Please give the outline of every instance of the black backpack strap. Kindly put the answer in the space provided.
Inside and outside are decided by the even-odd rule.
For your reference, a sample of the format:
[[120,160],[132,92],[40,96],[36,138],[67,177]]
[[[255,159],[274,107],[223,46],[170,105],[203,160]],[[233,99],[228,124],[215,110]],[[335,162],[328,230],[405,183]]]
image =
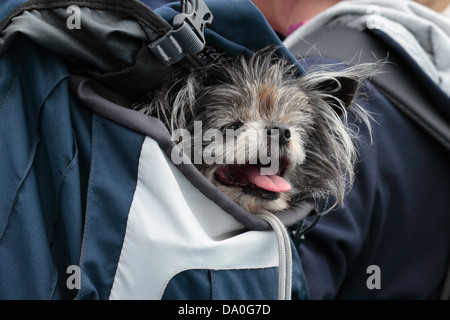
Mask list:
[[450,152],[450,120],[436,106],[436,98],[424,89],[422,80],[412,74],[411,68],[400,55],[368,30],[362,31],[342,26],[333,26],[319,29],[311,34],[297,41],[290,49],[297,59],[302,59],[310,57],[326,58],[349,63],[357,63],[376,62],[385,58],[388,62],[383,64],[381,72],[376,74],[371,81],[387,99],[441,143]]

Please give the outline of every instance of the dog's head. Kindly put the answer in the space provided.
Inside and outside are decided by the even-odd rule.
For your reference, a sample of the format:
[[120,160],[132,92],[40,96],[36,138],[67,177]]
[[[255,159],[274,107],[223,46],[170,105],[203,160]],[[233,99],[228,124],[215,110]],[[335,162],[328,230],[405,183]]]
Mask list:
[[346,188],[353,178],[353,167],[357,152],[353,143],[353,134],[346,122],[349,109],[367,122],[367,115],[353,100],[364,72],[364,67],[349,68],[339,72],[322,70],[297,77],[296,68],[267,50],[253,56],[249,61],[243,58],[227,61],[222,61],[192,72],[184,78],[180,78],[154,95],[147,112],[162,118],[173,133],[186,128],[189,136],[178,144],[185,150],[193,151],[191,158],[201,173],[229,197],[249,211],[256,212],[263,209],[275,212],[288,208],[298,201],[308,198],[317,198],[331,194],[336,200],[336,204],[341,204]]

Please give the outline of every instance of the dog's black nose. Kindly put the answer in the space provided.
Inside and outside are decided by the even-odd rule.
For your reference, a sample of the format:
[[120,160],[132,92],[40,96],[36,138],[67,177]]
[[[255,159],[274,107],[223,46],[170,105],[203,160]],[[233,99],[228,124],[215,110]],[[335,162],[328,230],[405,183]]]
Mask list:
[[291,137],[291,133],[289,128],[283,125],[279,124],[271,124],[267,129],[267,133],[270,137],[272,134],[272,129],[277,130],[273,133],[278,134],[279,140],[279,144],[280,146],[284,145],[289,142],[289,141]]

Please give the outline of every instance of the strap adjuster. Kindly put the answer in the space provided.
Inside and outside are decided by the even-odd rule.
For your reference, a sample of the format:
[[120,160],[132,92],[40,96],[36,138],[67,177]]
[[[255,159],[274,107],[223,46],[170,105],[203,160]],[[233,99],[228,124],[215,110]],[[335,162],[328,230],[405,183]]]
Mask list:
[[210,25],[213,19],[213,15],[203,0],[189,0],[185,1],[181,0],[182,12],[175,16],[172,23],[173,27],[169,32],[149,45],[149,49],[153,52],[164,65],[169,66],[179,61],[187,55],[196,54],[203,50],[206,42],[204,35],[205,26]]

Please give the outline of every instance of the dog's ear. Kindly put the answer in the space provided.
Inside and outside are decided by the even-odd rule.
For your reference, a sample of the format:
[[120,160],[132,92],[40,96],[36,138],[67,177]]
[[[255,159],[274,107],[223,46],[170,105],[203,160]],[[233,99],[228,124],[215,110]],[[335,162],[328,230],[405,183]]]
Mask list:
[[[316,90],[320,91],[329,96],[324,98],[339,116],[343,113],[342,107],[348,108],[351,104],[355,96],[358,89],[359,83],[359,79],[354,77],[338,76],[332,78],[324,79],[317,84]],[[331,97],[336,98],[342,102],[342,106],[340,104],[336,104],[336,100]]]

